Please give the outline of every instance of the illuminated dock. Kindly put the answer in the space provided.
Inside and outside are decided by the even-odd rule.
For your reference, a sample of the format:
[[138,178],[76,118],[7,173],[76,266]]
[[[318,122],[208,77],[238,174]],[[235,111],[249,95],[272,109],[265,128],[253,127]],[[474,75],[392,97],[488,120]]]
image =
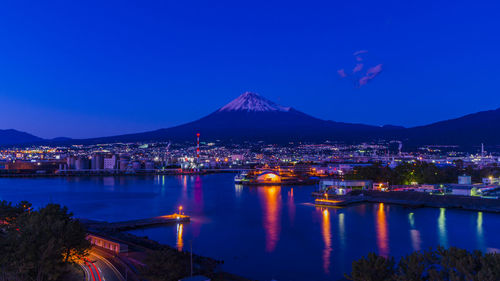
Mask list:
[[338,199],[336,198],[335,200],[331,199],[315,199],[315,205],[322,206],[337,206],[341,207],[342,206],[346,206],[355,203],[363,202],[365,198],[353,197],[344,197],[346,198]]

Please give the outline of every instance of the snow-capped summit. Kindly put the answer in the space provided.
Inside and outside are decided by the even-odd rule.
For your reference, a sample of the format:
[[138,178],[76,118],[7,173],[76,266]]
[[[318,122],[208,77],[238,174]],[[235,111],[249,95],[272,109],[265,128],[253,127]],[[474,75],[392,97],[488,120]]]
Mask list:
[[263,97],[258,94],[250,92],[245,92],[237,98],[229,103],[223,107],[219,109],[219,112],[224,111],[235,111],[258,112],[264,112],[275,111],[286,112],[290,111],[290,107],[284,107],[273,102]]

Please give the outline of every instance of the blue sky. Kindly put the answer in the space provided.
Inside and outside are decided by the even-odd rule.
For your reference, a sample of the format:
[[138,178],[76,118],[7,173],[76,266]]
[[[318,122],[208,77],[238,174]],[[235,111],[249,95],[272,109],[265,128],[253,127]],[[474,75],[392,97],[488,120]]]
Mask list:
[[[172,126],[196,119],[214,111],[246,91],[254,91],[274,101],[323,119],[379,125],[388,124],[415,126],[470,113],[500,107],[498,76],[500,41],[498,34],[500,20],[497,14],[500,5],[492,1],[311,1],[70,1],[5,1],[0,4],[0,129],[14,128],[45,137],[65,136],[82,138],[143,131]],[[367,49],[366,64],[383,64],[383,72],[364,86],[356,87],[348,79],[341,79],[337,73],[340,68],[351,70],[356,63],[352,53]]]

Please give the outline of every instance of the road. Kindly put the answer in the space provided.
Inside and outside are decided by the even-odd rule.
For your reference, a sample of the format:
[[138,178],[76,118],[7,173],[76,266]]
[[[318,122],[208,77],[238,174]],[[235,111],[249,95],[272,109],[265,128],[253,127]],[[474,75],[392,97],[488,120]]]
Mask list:
[[85,273],[85,281],[126,281],[123,277],[118,271],[107,259],[103,253],[96,249],[92,249],[89,254],[90,255],[80,262],[80,266],[84,269]]

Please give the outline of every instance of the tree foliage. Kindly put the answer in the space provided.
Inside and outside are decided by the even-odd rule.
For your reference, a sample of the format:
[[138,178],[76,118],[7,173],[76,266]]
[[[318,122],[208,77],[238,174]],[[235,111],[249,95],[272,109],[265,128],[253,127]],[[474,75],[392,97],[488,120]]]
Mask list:
[[351,276],[346,277],[352,280],[377,281],[381,281],[388,280],[394,275],[394,259],[388,259],[384,257],[377,255],[373,253],[369,253],[366,258],[362,257],[359,261],[353,262],[352,267],[352,271]]
[[69,263],[73,262],[73,258],[77,256],[85,256],[90,245],[86,239],[86,230],[78,220],[73,219],[67,208],[56,204],[49,204],[43,208],[33,211],[29,202],[22,202],[15,206],[2,200],[0,204],[0,218],[4,219],[0,233],[0,280],[24,280],[28,281],[33,280],[39,281],[50,280],[57,280],[65,271]]
[[375,182],[388,182],[392,185],[406,185],[414,182],[432,184],[449,183],[456,182],[459,175],[463,174],[467,174],[472,176],[473,181],[477,182],[486,177],[492,176],[496,177],[500,175],[500,168],[496,167],[484,168],[480,170],[476,170],[470,167],[463,168],[461,164],[457,162],[457,166],[451,166],[439,168],[434,163],[418,162],[412,163],[403,163],[392,169],[379,163],[368,166],[357,167],[351,172],[345,175],[345,179],[356,179],[360,180],[365,179],[372,180]]
[[[191,270],[191,257],[189,252],[181,251],[167,246],[163,246],[156,250],[148,252],[146,259],[144,260],[145,266],[141,268],[142,278],[149,281],[161,281],[178,280],[187,276],[190,276]],[[217,266],[217,261],[204,257],[193,254],[192,257],[192,261],[193,273],[199,275],[214,276],[214,273]]]
[[474,281],[499,280],[500,272],[500,254],[494,253],[483,254],[482,252],[478,251],[469,252],[466,250],[453,247],[447,249],[439,247],[435,250],[431,250],[420,252],[415,252],[400,259],[397,265],[392,258],[390,259],[371,253],[365,258],[353,262],[351,275],[345,275],[349,280],[360,281],[392,280],[397,281]]

